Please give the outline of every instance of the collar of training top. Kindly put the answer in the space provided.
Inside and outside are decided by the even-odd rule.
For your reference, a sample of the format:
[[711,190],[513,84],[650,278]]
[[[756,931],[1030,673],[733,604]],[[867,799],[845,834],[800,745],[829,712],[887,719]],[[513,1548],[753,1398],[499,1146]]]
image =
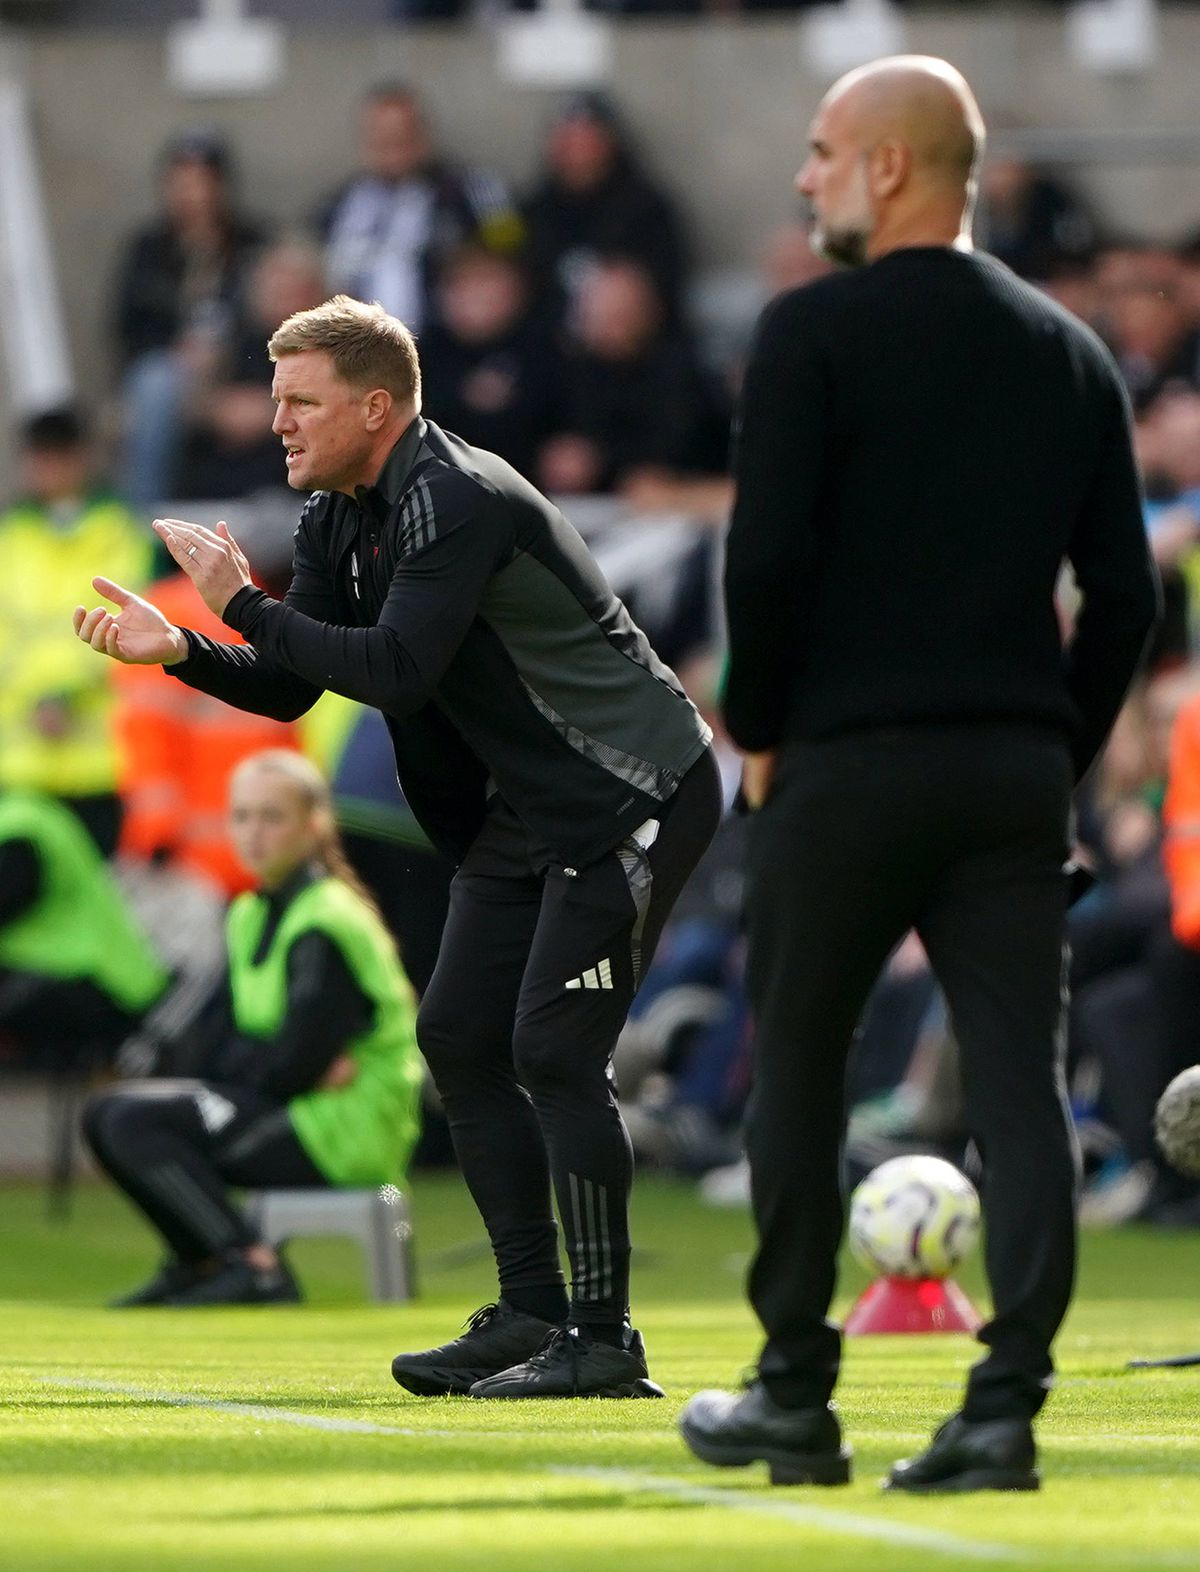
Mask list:
[[264,897],[271,908],[281,910],[287,907],[300,892],[311,884],[327,876],[326,871],[316,860],[302,862],[278,887],[271,891],[263,890],[259,892]]
[[392,449],[375,484],[369,487],[358,486],[354,493],[360,506],[374,512],[381,500],[386,510],[396,505],[402,495],[419,448],[426,432],[426,425],[422,417],[418,414]]

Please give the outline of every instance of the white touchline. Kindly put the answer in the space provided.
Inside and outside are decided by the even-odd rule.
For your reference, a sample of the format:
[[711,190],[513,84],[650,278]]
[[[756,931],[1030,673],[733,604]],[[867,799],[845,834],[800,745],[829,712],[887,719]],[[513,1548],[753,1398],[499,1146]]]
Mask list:
[[473,1432],[392,1426],[351,1419],[336,1418],[271,1407],[195,1395],[166,1392],[115,1382],[44,1376],[37,1378],[45,1384],[65,1388],[127,1396],[172,1407],[193,1407],[265,1421],[334,1432],[444,1438],[469,1435]]
[[[38,1374],[35,1379],[48,1386],[131,1397],[169,1407],[192,1407],[247,1418],[333,1432],[399,1436],[408,1438],[512,1440],[527,1436],[544,1437],[544,1429],[524,1430],[516,1428],[487,1430],[474,1428],[440,1429],[423,1426],[401,1426],[312,1414],[270,1406],[215,1398],[199,1394],[176,1393],[116,1382]],[[642,1441],[658,1439],[674,1443],[676,1437],[665,1432],[661,1437],[642,1437]],[[485,1407],[472,1401],[472,1409],[479,1411]],[[505,1408],[511,1410],[514,1405],[506,1403]]]
[[968,1540],[936,1530],[749,1492],[695,1484],[689,1481],[633,1472],[617,1468],[552,1466],[549,1471],[559,1476],[585,1478],[708,1505],[715,1505],[779,1519],[839,1534],[878,1540],[897,1547],[907,1547],[979,1560],[1025,1560],[1030,1553],[1020,1547]]
[[[553,1465],[546,1471],[556,1476],[582,1479],[667,1495],[674,1498],[777,1518],[830,1532],[980,1560],[1021,1560],[1027,1553],[1020,1548],[969,1540],[916,1526],[729,1489],[614,1468]],[[380,1424],[369,1421],[330,1417],[262,1405],[152,1389],[119,1382],[39,1375],[43,1385],[131,1397],[172,1407],[192,1407],[259,1421],[296,1426],[325,1432],[449,1439],[512,1439],[516,1432],[437,1429]]]

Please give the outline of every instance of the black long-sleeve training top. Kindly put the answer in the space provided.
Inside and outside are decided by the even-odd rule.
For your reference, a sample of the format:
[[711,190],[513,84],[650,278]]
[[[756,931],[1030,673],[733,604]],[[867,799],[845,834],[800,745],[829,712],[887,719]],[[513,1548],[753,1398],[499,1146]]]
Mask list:
[[[1113,360],[1094,334],[991,257],[942,247],[894,251],[864,269],[832,275],[777,298],[761,318],[744,386],[736,453],[737,500],[727,546],[726,595],[731,653],[724,709],[730,733],[748,751],[877,726],[926,721],[1009,719],[1060,726],[1069,738],[1079,774],[1091,763],[1117,713],[1157,615],[1157,582],[1146,540],[1125,395]],[[1073,638],[1064,650],[1053,598],[1063,559],[1072,565],[1083,599]]]
[[188,630],[189,658],[167,669],[184,681],[240,708],[294,720],[327,688],[380,709],[388,722],[404,794],[427,835],[453,858],[460,859],[482,825],[489,788],[499,791],[541,847],[564,863],[584,865],[605,853],[664,806],[710,739],[709,729],[613,593],[576,532],[553,505],[503,461],[418,418],[396,444],[377,483],[356,495],[316,492],[305,507],[296,533],[293,582],[283,603],[250,586],[233,596],[222,616],[248,640],[248,647],[223,645]]

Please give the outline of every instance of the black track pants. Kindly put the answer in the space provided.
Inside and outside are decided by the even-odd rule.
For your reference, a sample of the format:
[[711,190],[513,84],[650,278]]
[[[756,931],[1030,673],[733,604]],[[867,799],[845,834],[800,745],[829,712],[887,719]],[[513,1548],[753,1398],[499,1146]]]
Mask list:
[[840,1358],[840,1334],[827,1320],[844,1217],[839,1182],[846,1057],[866,998],[892,946],[915,925],[946,995],[961,1051],[967,1122],[983,1156],[986,1261],[996,1312],[980,1335],[990,1352],[971,1372],[965,1410],[971,1419],[1034,1413],[1043,1401],[1051,1369],[1050,1345],[1069,1303],[1075,1260],[1075,1152],[1063,1093],[1062,1042],[1066,831],[1072,776],[1067,750],[1054,734],[1016,725],[961,725],[893,728],[785,748],[773,793],[753,822],[750,867],[750,986],[758,1023],[755,1075],[747,1132],[759,1248],[750,1275],[750,1297],[768,1336],[759,1369],[775,1399],[793,1407],[825,1402],[834,1386]]
[[644,850],[630,840],[587,868],[539,865],[516,818],[499,802],[451,885],[450,907],[439,958],[418,1017],[418,1038],[442,1098],[460,1166],[492,1239],[502,1291],[562,1283],[551,1194],[553,1184],[571,1268],[573,1320],[611,1323],[628,1311],[629,1237],[627,1211],[633,1160],[610,1078],[609,1061],[636,989],[673,903],[713,834],[720,815],[720,778],[707,751],[689,772],[659,820],[656,839]]
[[294,1134],[286,1109],[247,1089],[192,1080],[149,1080],[127,1084],[95,1096],[84,1111],[83,1128],[96,1159],[163,1237],[173,1254],[184,1260],[198,1260],[257,1242],[257,1235],[226,1194],[226,1186],[306,1188],[328,1186]]

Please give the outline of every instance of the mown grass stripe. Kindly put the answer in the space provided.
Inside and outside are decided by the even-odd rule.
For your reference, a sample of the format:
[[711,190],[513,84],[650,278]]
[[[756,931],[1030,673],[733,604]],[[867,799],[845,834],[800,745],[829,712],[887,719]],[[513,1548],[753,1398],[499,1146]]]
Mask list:
[[977,1560],[1027,1560],[1028,1552],[1018,1547],[966,1539],[934,1530],[831,1508],[724,1488],[700,1485],[684,1479],[673,1479],[615,1468],[551,1466],[550,1472],[560,1476],[609,1483],[622,1488],[666,1495],[678,1500],[717,1506],[782,1520],[831,1533],[875,1540],[897,1547],[906,1547]]
[[[1025,1553],[1016,1548],[965,1539],[937,1531],[817,1506],[615,1468],[553,1465],[546,1471],[556,1476],[587,1480],[788,1521],[830,1532],[980,1560],[1022,1560]],[[254,1420],[336,1433],[400,1436],[410,1438],[470,1439],[486,1435],[512,1440],[511,1433],[407,1427],[330,1416],[192,1394],[167,1392],[119,1382],[41,1375],[39,1381],[54,1387],[130,1397],[171,1407],[192,1407]]]

